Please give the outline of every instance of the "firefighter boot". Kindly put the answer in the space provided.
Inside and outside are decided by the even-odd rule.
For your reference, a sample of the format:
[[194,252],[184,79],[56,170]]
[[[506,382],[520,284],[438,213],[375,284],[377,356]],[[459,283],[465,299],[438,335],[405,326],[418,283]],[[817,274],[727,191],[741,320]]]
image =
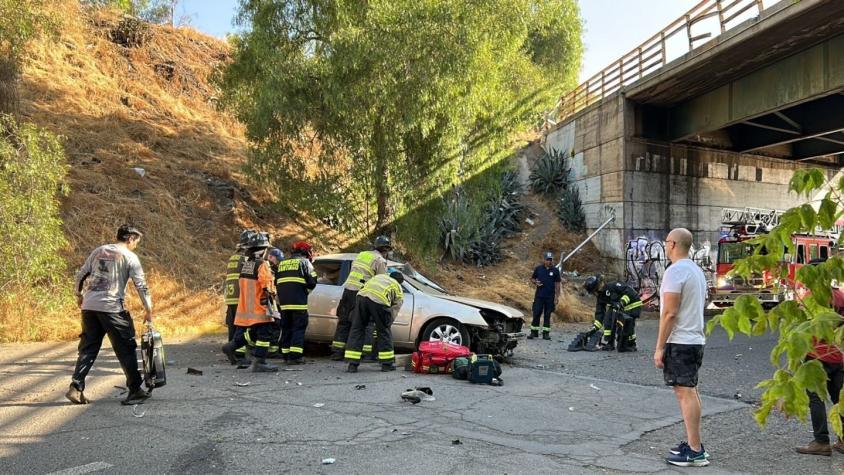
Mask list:
[[386,363],[381,365],[381,370],[382,372],[386,372],[395,371],[396,367],[394,363]]
[[550,333],[549,331],[543,331],[543,332],[542,336],[543,340],[551,340]]
[[344,354],[343,350],[333,350],[331,355],[330,358],[331,361],[343,361],[344,359]]
[[538,335],[538,330],[534,330],[532,329],[527,337],[527,339],[533,339],[538,338],[539,334]]
[[358,371],[358,364],[356,363],[349,363],[349,364],[346,370],[347,373],[357,373]]
[[231,365],[235,365],[238,364],[238,358],[232,341],[222,346],[222,351],[226,356]]
[[250,369],[253,372],[277,372],[279,367],[267,364],[265,358],[256,358],[252,362]]

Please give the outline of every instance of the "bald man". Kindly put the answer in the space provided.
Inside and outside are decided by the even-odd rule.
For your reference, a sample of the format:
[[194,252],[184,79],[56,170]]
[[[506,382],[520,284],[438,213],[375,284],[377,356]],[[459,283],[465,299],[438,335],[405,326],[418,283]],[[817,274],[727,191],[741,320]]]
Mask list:
[[687,439],[671,449],[666,462],[678,466],[705,466],[709,464],[708,455],[700,439],[701,403],[698,391],[698,372],[702,362],[705,342],[704,323],[704,311],[707,287],[705,276],[702,271],[688,256],[693,240],[691,232],[683,228],[678,228],[671,231],[665,241],[666,254],[671,263],[663,277],[660,290],[660,320],[654,360],[656,368],[663,369],[665,384],[673,387],[684,421]]

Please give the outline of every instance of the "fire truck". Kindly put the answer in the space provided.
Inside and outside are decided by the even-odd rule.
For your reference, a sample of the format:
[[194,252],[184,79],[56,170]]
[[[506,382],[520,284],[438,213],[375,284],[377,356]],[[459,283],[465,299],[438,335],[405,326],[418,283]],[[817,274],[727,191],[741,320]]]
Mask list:
[[754,208],[723,208],[722,213],[721,226],[721,236],[718,243],[718,252],[714,287],[710,289],[711,303],[720,308],[731,307],[738,297],[744,295],[755,295],[765,308],[772,308],[782,301],[793,297],[792,292],[797,286],[795,281],[796,271],[809,262],[827,259],[834,250],[838,229],[828,230],[818,230],[812,234],[796,234],[791,236],[796,254],[785,253],[782,264],[788,268],[788,279],[780,282],[777,277],[768,273],[752,275],[749,280],[739,276],[727,276],[736,261],[752,255],[755,247],[747,242],[761,234],[765,234],[778,224],[783,212],[778,210]]

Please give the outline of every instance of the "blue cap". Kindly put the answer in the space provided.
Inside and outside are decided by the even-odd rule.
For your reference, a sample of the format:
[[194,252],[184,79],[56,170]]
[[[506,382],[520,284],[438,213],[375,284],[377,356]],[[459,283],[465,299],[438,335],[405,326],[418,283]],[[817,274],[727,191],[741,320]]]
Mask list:
[[284,254],[283,253],[280,249],[276,248],[271,248],[269,252],[269,256],[271,256],[275,257],[279,260],[283,259],[284,258]]
[[545,252],[544,255],[544,259],[547,260],[553,260],[553,253],[551,252]]

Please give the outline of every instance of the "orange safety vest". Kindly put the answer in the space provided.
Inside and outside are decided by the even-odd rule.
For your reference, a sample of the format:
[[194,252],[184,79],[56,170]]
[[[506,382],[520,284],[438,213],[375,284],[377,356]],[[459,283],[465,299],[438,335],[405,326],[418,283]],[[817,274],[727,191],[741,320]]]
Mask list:
[[268,292],[274,293],[275,289],[273,275],[268,262],[262,259],[247,260],[243,265],[238,279],[239,289],[239,300],[234,322],[235,326],[248,327],[254,325],[272,322],[272,317],[268,315],[268,310],[266,305]]

